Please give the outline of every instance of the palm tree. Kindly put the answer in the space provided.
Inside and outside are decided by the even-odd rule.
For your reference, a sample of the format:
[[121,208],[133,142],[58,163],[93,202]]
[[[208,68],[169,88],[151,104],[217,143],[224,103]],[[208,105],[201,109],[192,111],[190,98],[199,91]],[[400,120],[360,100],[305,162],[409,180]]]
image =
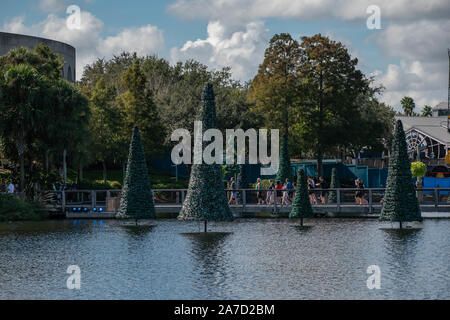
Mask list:
[[405,97],[401,99],[401,104],[404,111],[404,115],[407,116],[413,116],[414,114],[415,105],[414,100],[410,97]]
[[432,115],[432,109],[429,105],[425,105],[422,111],[422,116],[425,117],[431,117]]

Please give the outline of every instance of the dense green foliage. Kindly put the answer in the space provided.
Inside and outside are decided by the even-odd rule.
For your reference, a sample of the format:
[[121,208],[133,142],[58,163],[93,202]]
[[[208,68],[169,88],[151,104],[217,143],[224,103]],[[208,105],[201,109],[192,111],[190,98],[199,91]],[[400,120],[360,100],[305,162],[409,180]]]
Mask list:
[[19,199],[12,197],[14,196],[8,195],[0,194],[0,222],[9,221],[21,221],[38,220],[42,220],[46,218],[48,214],[41,204],[37,202],[26,201]]
[[[330,189],[333,189],[340,188],[340,183],[338,174],[336,168],[332,168],[332,173],[330,185]],[[330,190],[329,192],[328,199],[328,203],[336,203],[337,201],[337,193],[336,191]]]
[[301,218],[303,222],[303,218],[310,218],[314,216],[314,213],[312,209],[310,201],[308,192],[307,179],[306,175],[303,169],[299,168],[297,175],[297,182],[295,198],[292,209],[289,215],[289,218]]
[[382,221],[396,221],[400,222],[409,221],[422,221],[421,213],[412,178],[410,161],[407,152],[407,148],[405,134],[403,128],[402,122],[398,120],[395,127],[395,131],[391,149],[389,164],[387,183],[380,219]]
[[78,163],[84,158],[84,149],[89,139],[87,127],[90,112],[87,100],[76,87],[61,78],[62,60],[47,47],[39,44],[33,51],[23,48],[14,49],[0,59],[0,124],[1,152],[3,156],[15,165],[19,165],[20,179],[20,190],[31,193],[28,187],[33,182],[41,182],[35,172],[49,171],[51,158],[62,159],[63,150],[67,152],[71,160]]
[[421,178],[425,176],[427,169],[425,163],[418,161],[416,162],[412,162],[411,165],[411,169],[412,177],[419,178]]
[[[211,221],[222,221],[233,220],[233,216],[228,204],[222,181],[222,169],[220,165],[216,164],[193,164],[187,194],[182,208],[177,219],[184,220]],[[216,128],[216,113],[215,98],[212,83],[207,83],[203,92],[203,104],[200,118],[203,124],[203,132],[209,129]]]
[[154,205],[153,194],[150,183],[144,150],[138,128],[134,127],[130,147],[127,169],[124,181],[124,185],[120,203],[120,207],[116,216],[118,218],[148,219],[156,217]]
[[372,81],[368,79],[356,68],[359,60],[351,58],[345,46],[319,34],[311,37],[302,37],[302,43],[293,40],[289,34],[280,34],[273,37],[265,53],[265,59],[252,82],[249,99],[255,103],[254,112],[263,115],[263,126],[288,130],[291,154],[300,158],[304,156],[318,158],[318,173],[321,175],[323,155],[342,158],[346,155],[354,155],[364,147],[375,152],[382,151],[391,136],[394,113],[391,108],[377,101],[376,94],[380,92],[381,88],[371,88]]

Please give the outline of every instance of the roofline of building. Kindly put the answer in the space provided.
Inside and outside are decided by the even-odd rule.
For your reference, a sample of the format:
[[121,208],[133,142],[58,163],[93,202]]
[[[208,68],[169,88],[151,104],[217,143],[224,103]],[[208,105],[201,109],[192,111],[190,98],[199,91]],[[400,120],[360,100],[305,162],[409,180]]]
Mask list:
[[29,38],[33,38],[37,40],[44,41],[48,41],[61,44],[69,47],[73,49],[74,50],[76,50],[74,46],[71,45],[64,42],[46,38],[35,36],[25,34],[21,34],[6,32],[0,31],[0,35],[2,34],[14,36],[25,37]]

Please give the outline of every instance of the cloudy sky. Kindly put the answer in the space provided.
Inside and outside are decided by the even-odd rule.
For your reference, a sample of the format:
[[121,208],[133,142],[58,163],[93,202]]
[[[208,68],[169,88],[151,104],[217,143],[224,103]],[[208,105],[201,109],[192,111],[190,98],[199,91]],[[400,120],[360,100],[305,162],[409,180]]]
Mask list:
[[[310,36],[317,33],[322,33],[345,44],[353,55],[359,58],[359,68],[364,72],[375,76],[377,81],[386,87],[382,100],[399,110],[399,100],[406,95],[413,97],[419,110],[426,104],[433,106],[447,99],[448,73],[448,58],[447,49],[450,45],[450,0],[235,0],[19,0],[0,0],[0,31],[41,36],[69,43],[77,48],[77,76],[80,77],[84,66],[98,58],[108,58],[123,51],[136,51],[139,55],[156,54],[173,62],[194,58],[214,68],[231,66],[235,78],[248,81],[255,75],[269,40],[276,33],[287,32],[297,39],[304,35]],[[68,15],[66,11],[69,5],[78,5],[81,9],[81,28],[69,30],[66,23]],[[365,21],[371,14],[366,11],[370,5],[377,5],[381,12],[381,29],[369,30]]]

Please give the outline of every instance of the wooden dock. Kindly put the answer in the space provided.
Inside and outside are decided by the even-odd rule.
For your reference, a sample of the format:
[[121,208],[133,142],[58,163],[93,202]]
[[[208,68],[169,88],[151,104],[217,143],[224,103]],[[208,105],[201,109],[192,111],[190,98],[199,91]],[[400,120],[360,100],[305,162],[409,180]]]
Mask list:
[[[65,191],[54,192],[55,203],[52,209],[63,213],[69,219],[107,219],[114,218],[121,190],[69,190]],[[363,205],[354,204],[353,196],[355,189],[330,189],[336,193],[337,203],[329,204],[319,204],[311,206],[318,217],[348,217],[377,218],[381,210],[384,189],[365,189],[367,203]],[[270,204],[257,204],[256,189],[241,189],[235,191],[241,194],[240,205],[230,205],[233,215],[237,218],[268,217],[287,216],[292,209],[292,205],[281,205],[274,202]],[[450,218],[450,189],[439,188],[419,190],[424,193],[421,207],[423,218]],[[178,214],[184,201],[187,189],[154,189],[156,213],[160,216],[174,217]],[[262,192],[271,192],[271,190],[262,190]],[[111,207],[111,203],[115,203],[115,207]]]

